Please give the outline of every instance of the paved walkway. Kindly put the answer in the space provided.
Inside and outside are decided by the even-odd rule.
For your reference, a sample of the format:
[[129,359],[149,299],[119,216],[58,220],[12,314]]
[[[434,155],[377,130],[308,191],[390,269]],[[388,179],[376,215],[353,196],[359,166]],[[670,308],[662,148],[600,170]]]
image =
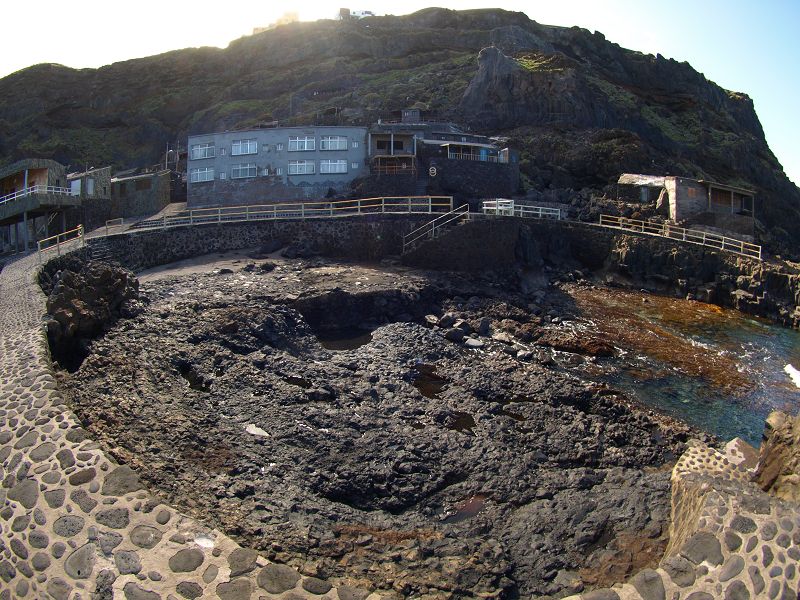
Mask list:
[[8,264],[0,274],[0,524],[0,600],[15,598],[51,598],[65,600],[97,598],[139,600],[214,598],[233,600],[256,598],[324,598],[328,600],[363,600],[369,593],[349,587],[332,588],[326,581],[301,575],[287,566],[271,564],[252,550],[242,548],[219,531],[213,530],[165,505],[144,490],[133,470],[115,463],[89,438],[63,400],[54,379],[41,319],[45,311],[45,297],[34,280],[39,260],[35,253]]

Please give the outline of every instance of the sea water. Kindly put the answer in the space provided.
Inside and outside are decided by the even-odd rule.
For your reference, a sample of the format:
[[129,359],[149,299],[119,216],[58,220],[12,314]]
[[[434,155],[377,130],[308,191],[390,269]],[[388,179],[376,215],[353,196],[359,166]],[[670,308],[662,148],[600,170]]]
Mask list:
[[601,377],[608,383],[646,404],[684,420],[725,440],[740,437],[757,447],[761,441],[765,417],[776,408],[796,415],[800,410],[800,333],[736,311],[698,302],[649,295],[645,293],[597,288],[593,291],[574,294],[581,316],[610,338],[624,354],[617,367]]

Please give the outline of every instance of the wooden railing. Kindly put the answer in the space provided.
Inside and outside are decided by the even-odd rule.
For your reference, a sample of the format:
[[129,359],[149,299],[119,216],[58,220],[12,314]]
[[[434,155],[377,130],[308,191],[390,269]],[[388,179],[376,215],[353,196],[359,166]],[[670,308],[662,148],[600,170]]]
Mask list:
[[517,205],[513,200],[505,199],[485,200],[482,205],[482,211],[484,215],[514,216],[526,218],[547,219],[562,220],[562,213],[561,209],[548,207],[528,205]]
[[452,196],[405,196],[403,197],[382,197],[352,200],[330,201],[318,201],[194,209],[139,222],[129,229],[158,228],[195,225],[213,223],[295,219],[299,220],[373,214],[443,213],[452,210]]
[[39,263],[42,264],[42,254],[55,250],[58,256],[62,254],[62,248],[67,244],[72,245],[72,242],[77,242],[81,245],[85,244],[84,230],[83,225],[78,225],[76,228],[38,241],[37,243]]
[[688,243],[696,244],[760,260],[762,256],[762,249],[760,245],[705,231],[688,229],[665,223],[658,223],[607,215],[600,215],[600,226],[667,238]]

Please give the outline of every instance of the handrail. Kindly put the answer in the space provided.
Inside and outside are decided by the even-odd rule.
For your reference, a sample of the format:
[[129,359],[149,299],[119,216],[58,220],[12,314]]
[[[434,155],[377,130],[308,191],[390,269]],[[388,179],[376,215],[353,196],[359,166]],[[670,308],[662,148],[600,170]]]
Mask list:
[[508,199],[485,200],[482,205],[483,214],[490,215],[516,216],[526,218],[549,219],[562,220],[562,213],[561,209],[557,208],[529,205],[515,205],[515,201]]
[[41,193],[48,193],[64,195],[73,195],[71,188],[66,188],[55,186],[34,185],[22,190],[0,197],[0,204],[1,204],[34,194]]
[[601,226],[661,237],[704,246],[756,259],[762,261],[762,246],[729,237],[700,230],[687,229],[666,223],[658,223],[608,215],[600,215],[600,222]]
[[[84,228],[82,224],[73,229],[38,241],[37,244],[39,263],[42,264],[42,253],[49,251],[55,248],[59,257],[61,254],[61,247],[65,244],[77,240],[81,240],[81,245],[85,245]],[[50,243],[55,239],[55,243]]]
[[507,164],[508,161],[497,155],[482,155],[478,153],[466,153],[448,152],[448,159],[455,160],[467,160],[483,162],[487,162],[503,164]]
[[440,231],[453,222],[469,216],[469,205],[465,204],[453,210],[452,210],[413,230],[404,236],[403,241],[403,253],[412,248],[421,240],[435,238],[437,234],[437,230]]
[[393,196],[346,200],[330,201],[290,202],[260,205],[249,205],[193,209],[142,221],[133,225],[130,229],[161,228],[176,226],[190,226],[208,223],[255,221],[285,219],[296,219],[327,218],[340,216],[374,214],[403,214],[436,213],[452,210],[452,196]]
[[105,221],[105,235],[108,236],[110,228],[121,227],[123,226],[124,220],[123,218],[117,218],[113,219]]

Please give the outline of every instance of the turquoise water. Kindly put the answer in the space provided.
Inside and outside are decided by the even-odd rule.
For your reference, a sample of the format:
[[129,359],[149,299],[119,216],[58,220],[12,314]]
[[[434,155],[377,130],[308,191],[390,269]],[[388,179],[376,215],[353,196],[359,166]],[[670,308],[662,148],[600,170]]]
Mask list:
[[[635,292],[601,291],[591,307],[579,301],[597,327],[613,338],[624,353],[623,367],[602,377],[608,383],[647,404],[699,427],[725,440],[740,437],[757,447],[761,440],[765,418],[771,410],[780,409],[796,415],[800,410],[800,391],[783,368],[789,363],[800,370],[800,333],[738,312],[690,301],[654,297]],[[634,333],[624,333],[621,328],[632,329]]]

